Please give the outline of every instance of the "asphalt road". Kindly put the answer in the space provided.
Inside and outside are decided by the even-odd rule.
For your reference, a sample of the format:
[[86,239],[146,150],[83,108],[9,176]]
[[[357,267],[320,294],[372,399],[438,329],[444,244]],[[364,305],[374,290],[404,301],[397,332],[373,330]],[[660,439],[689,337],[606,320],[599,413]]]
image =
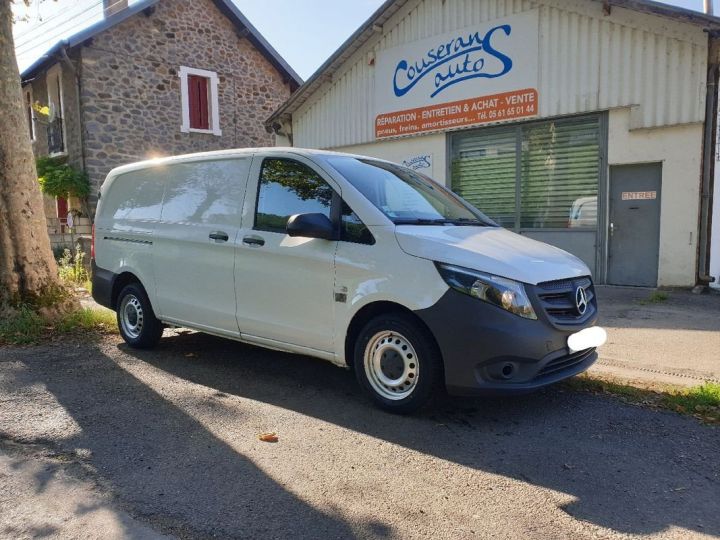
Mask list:
[[697,385],[709,380],[720,383],[720,293],[696,295],[684,290],[663,291],[666,300],[653,303],[647,300],[658,292],[646,289],[600,286],[597,290],[600,309],[600,325],[606,328],[609,340],[600,350],[600,360],[592,369],[594,373],[644,382],[688,386]]
[[[116,537],[151,538],[155,536],[273,538],[623,538],[629,535],[675,538],[720,537],[720,429],[701,425],[693,419],[627,405],[613,398],[553,389],[526,397],[507,399],[446,399],[416,417],[395,417],[373,408],[360,393],[349,372],[309,358],[268,351],[196,333],[184,332],[166,336],[155,351],[139,352],[128,349],[114,336],[95,344],[67,343],[20,349],[0,349],[0,537]],[[258,441],[258,433],[275,430],[281,439],[275,444]]]

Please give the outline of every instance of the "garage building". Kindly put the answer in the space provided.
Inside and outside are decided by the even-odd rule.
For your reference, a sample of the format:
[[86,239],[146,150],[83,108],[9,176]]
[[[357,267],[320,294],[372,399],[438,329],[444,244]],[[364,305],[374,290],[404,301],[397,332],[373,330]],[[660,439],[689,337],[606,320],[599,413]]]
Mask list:
[[573,252],[587,263],[600,283],[637,286],[689,286],[710,281],[711,218],[716,135],[719,18],[644,0],[390,0],[384,3],[268,121],[284,144],[361,153],[404,163],[443,182],[505,227]]

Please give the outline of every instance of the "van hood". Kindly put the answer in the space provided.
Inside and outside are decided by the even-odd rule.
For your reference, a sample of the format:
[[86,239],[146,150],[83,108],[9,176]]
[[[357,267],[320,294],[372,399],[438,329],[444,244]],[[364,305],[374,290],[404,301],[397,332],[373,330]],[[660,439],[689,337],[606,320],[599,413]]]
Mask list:
[[410,255],[476,270],[534,285],[544,282],[590,275],[590,271],[586,264],[576,257],[560,249],[498,227],[397,225],[396,236],[401,249]]

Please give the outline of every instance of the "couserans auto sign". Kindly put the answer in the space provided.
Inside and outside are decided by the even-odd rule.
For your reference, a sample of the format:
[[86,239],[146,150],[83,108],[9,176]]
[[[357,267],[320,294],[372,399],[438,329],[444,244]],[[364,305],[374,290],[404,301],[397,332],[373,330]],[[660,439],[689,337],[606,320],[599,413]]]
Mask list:
[[376,116],[375,121],[376,138],[385,138],[534,116],[538,114],[538,11],[534,10],[506,18],[493,20],[480,26],[450,32],[378,52],[376,60],[375,87]]

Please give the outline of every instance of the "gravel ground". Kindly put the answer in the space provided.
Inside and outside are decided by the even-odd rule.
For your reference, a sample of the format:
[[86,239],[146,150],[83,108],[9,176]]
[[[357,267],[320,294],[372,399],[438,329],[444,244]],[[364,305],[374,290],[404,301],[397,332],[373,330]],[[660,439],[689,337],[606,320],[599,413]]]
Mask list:
[[[253,538],[622,538],[630,536],[681,538],[720,537],[720,430],[697,423],[694,419],[627,405],[610,397],[575,393],[556,387],[534,395],[509,399],[443,399],[433,408],[413,417],[397,417],[372,408],[360,393],[349,372],[309,358],[264,350],[192,332],[168,332],[158,348],[147,352],[130,351],[116,336],[85,344],[71,342],[27,348],[0,348],[0,537],[152,538],[164,535],[193,538],[228,537]],[[279,433],[279,443],[263,443],[256,436],[269,430]]]

